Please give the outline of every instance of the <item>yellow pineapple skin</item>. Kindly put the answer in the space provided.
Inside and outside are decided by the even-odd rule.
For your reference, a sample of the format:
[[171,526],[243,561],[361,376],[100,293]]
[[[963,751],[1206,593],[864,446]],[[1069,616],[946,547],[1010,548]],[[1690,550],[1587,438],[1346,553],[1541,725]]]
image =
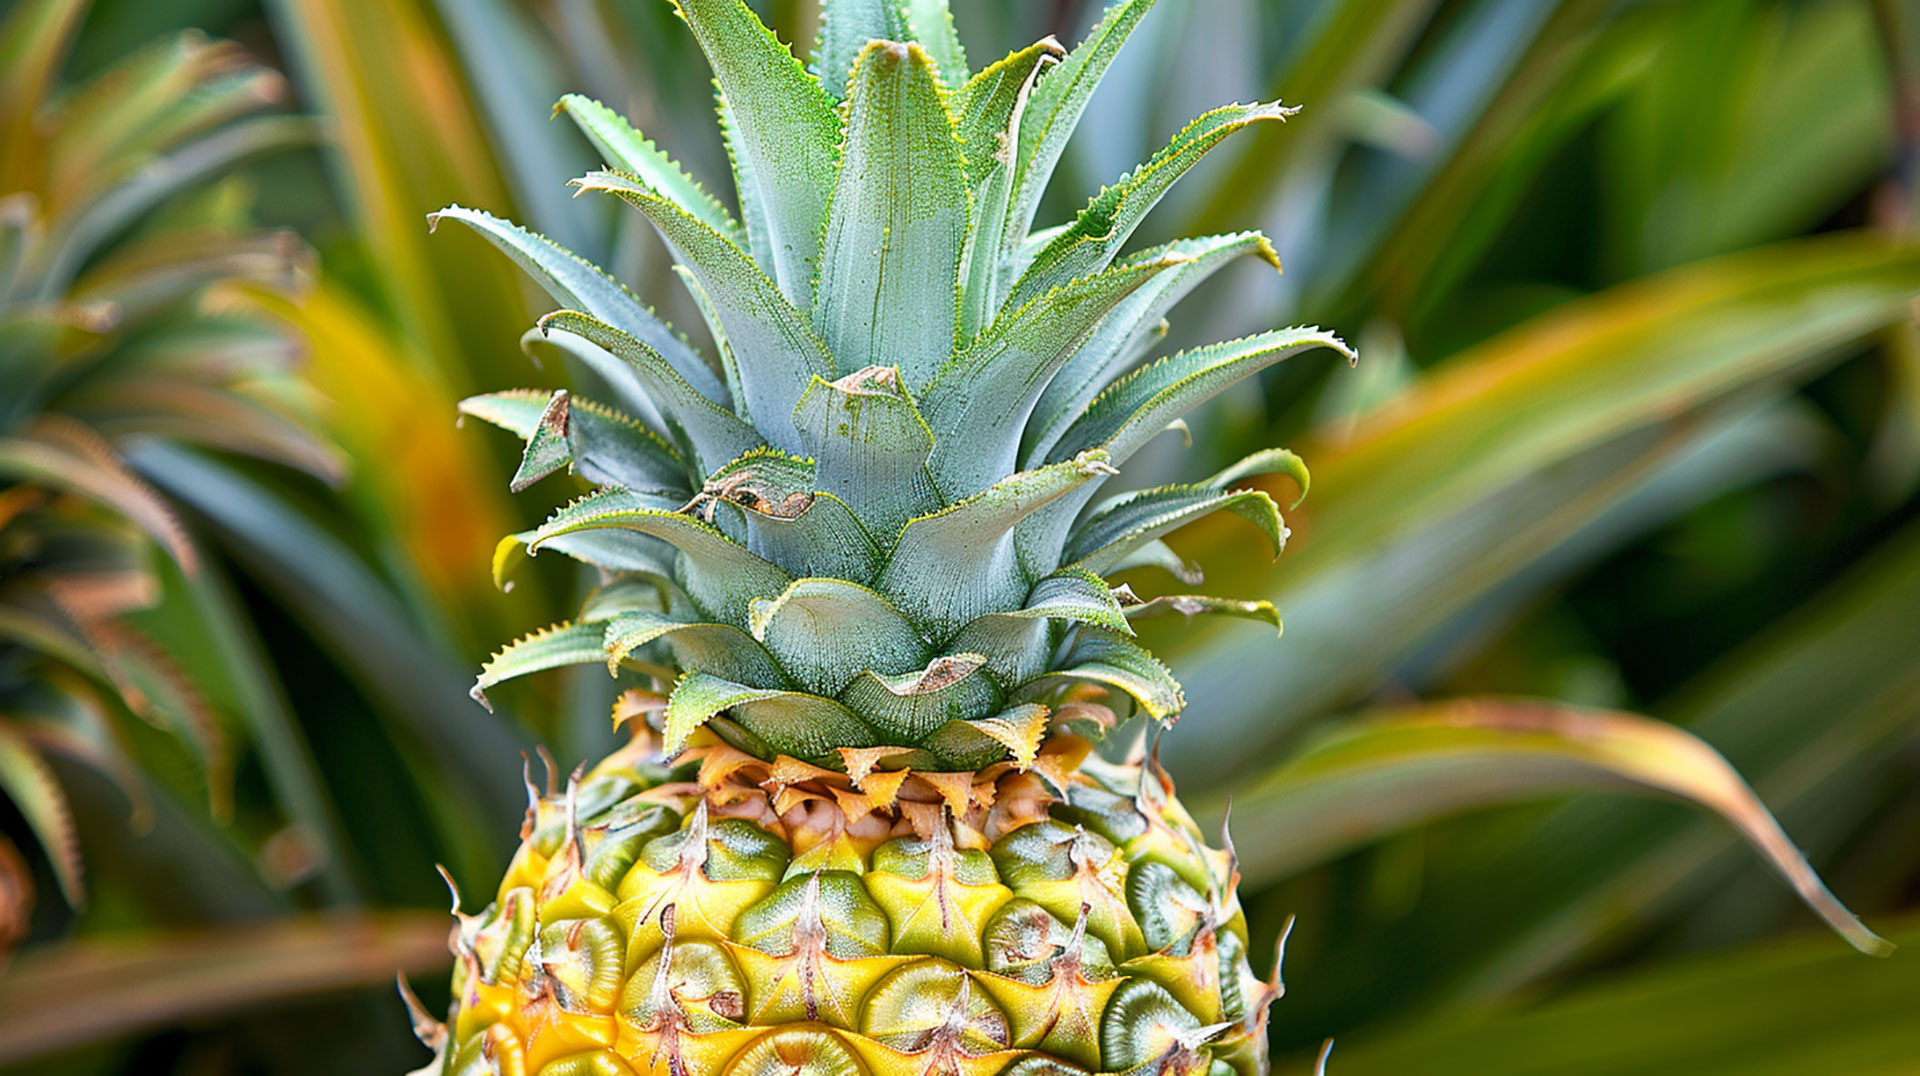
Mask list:
[[1251,969],[1232,853],[1210,847],[1150,759],[1115,765],[1091,755],[1088,742],[1062,733],[1028,766],[952,774],[877,769],[851,776],[788,759],[761,761],[707,737],[670,762],[644,737],[562,788],[533,789],[522,843],[491,905],[454,928],[454,1002],[429,1070],[444,1076],[712,1076],[1135,1073],[1253,1076],[1265,1072],[1266,1013],[1281,989]]

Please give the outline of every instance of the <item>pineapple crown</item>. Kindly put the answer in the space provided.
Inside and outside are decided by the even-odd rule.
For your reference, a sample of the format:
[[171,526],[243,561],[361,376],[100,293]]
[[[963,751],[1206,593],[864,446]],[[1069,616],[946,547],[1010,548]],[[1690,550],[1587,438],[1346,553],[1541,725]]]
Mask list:
[[1134,640],[1130,620],[1161,613],[1223,613],[1280,623],[1270,604],[1181,595],[1143,602],[1105,576],[1152,564],[1191,574],[1161,536],[1222,508],[1255,524],[1278,555],[1287,532],[1269,495],[1231,487],[1251,475],[1284,471],[1307,489],[1305,466],[1287,450],[1261,451],[1205,481],[1130,493],[1090,507],[1095,492],[1145,442],[1239,380],[1304,349],[1347,347],[1315,327],[1271,331],[1142,363],[1173,304],[1239,254],[1279,261],[1257,232],[1189,239],[1123,256],[1130,235],[1176,179],[1229,134],[1294,112],[1278,103],[1228,106],[1199,117],[1150,160],[1104,189],[1067,225],[1032,231],[1038,201],[1099,78],[1154,0],[1120,0],[1071,53],[1049,37],[971,75],[944,0],[892,4],[827,0],[812,74],[741,0],[673,0],[710,62],[741,212],[737,217],[609,108],[576,95],[558,102],[610,164],[573,185],[620,198],[643,214],[663,238],[718,347],[714,365],[611,277],[542,237],[476,210],[452,206],[431,217],[470,225],[522,265],[565,309],[542,318],[526,342],[545,340],[602,374],[627,410],[526,390],[469,398],[461,409],[526,439],[515,490],[565,467],[600,488],[500,545],[497,575],[519,556],[549,548],[600,567],[606,579],[577,619],[515,641],[487,663],[473,693],[532,670],[599,660],[676,680],[663,712],[667,747],[679,749],[702,727],[748,753],[849,769],[965,770],[1030,762],[1052,728],[1099,733],[1112,710],[1080,704],[1087,683],[1166,723],[1184,704],[1172,674]]

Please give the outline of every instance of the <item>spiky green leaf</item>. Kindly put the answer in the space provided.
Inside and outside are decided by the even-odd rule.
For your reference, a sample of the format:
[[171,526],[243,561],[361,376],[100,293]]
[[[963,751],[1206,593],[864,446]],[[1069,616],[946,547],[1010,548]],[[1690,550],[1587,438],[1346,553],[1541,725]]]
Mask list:
[[632,175],[737,245],[747,243],[745,231],[724,206],[651,141],[634,129],[624,117],[600,102],[579,94],[567,94],[555,105],[555,113],[567,115],[599,151],[608,167]]
[[968,233],[968,193],[960,144],[928,54],[917,45],[874,41],[861,51],[849,88],[844,158],[821,249],[814,322],[841,365],[836,375],[875,364],[898,365],[911,384],[922,384],[952,351],[961,253]]
[[728,398],[724,387],[701,356],[676,331],[628,290],[597,267],[541,235],[481,211],[453,204],[427,217],[431,228],[447,218],[468,226],[506,253],[558,303],[582,311],[647,344],[702,396],[724,403]]
[[859,673],[838,697],[895,742],[918,743],[948,722],[980,719],[997,711],[1003,693],[986,672],[982,655],[962,653],[933,659],[922,669],[898,675],[883,675],[870,670]]
[[580,189],[611,193],[641,209],[682,262],[697,276],[735,354],[741,358],[739,369],[747,413],[769,442],[792,451],[795,447],[789,411],[813,376],[833,376],[834,360],[803,314],[741,250],[710,227],[630,177],[598,171],[574,182]]
[[834,701],[798,692],[751,687],[697,671],[684,675],[672,690],[665,716],[665,742],[668,750],[679,750],[693,732],[723,712],[775,751],[808,761],[837,761],[836,748],[851,746],[870,746],[878,742],[872,729],[848,708]]
[[542,317],[538,326],[543,333],[563,332],[578,336],[606,350],[627,363],[641,379],[666,428],[685,457],[701,472],[707,472],[762,444],[759,432],[695,389],[655,351],[640,340],[590,316],[574,311],[562,311]]
[[826,696],[838,696],[855,675],[870,668],[884,674],[900,674],[923,666],[929,657],[927,645],[912,624],[879,593],[842,579],[806,578],[797,580],[776,598],[756,601],[750,611],[752,633],[807,690]]
[[978,616],[1015,606],[1029,589],[1013,540],[1015,527],[1035,511],[1098,477],[1112,473],[1104,453],[1095,451],[1065,462],[1010,476],[986,490],[930,516],[908,522],[882,575],[878,589],[925,631],[945,637]]
[[[801,307],[809,303],[820,232],[836,173],[840,126],[830,97],[743,0],[673,0],[676,10],[692,28],[722,94],[741,201],[753,208],[746,213],[754,259],[769,271],[788,300]],[[707,288],[721,301],[712,280]],[[746,354],[754,350],[736,340]]]
[[1166,313],[1200,284],[1237,257],[1251,254],[1279,269],[1279,260],[1267,238],[1256,231],[1231,235],[1178,240],[1140,255],[1141,259],[1170,254],[1184,255],[1193,259],[1161,273],[1117,304],[1049,383],[1035,407],[1023,455],[1029,466],[1046,458],[1046,454],[1097,395],[1161,337]]
[[[569,397],[565,433],[569,456],[557,465],[571,464],[576,474],[589,482],[681,498],[691,496],[688,465],[667,441],[628,416],[592,401]],[[535,390],[511,390],[467,398],[459,403],[460,412],[498,426],[530,441],[540,431],[540,421],[553,399]]]
[[524,636],[509,643],[487,661],[469,693],[475,700],[491,710],[492,706],[485,693],[487,689],[505,681],[535,672],[577,664],[594,664],[604,660],[603,629],[597,624],[562,622]]
[[937,510],[941,503],[926,466],[934,444],[933,434],[901,384],[899,370],[888,367],[871,367],[831,382],[815,378],[797,404],[793,419],[803,450],[814,458],[817,486],[846,502],[868,524],[877,540],[889,546],[907,520]]
[[1015,189],[1004,234],[1009,245],[1027,236],[1045,190],[1087,105],[1103,76],[1140,20],[1151,10],[1157,0],[1119,0],[1108,7],[1087,37],[1038,82],[1020,123]]
[[936,440],[928,468],[938,489],[951,499],[968,496],[1013,470],[1028,417],[1050,378],[1113,307],[1158,274],[1183,262],[1178,257],[1153,259],[1117,267],[1070,284],[1000,318],[979,341],[943,366],[923,395],[921,409]]
[[1254,373],[1298,353],[1320,347],[1330,348],[1351,359],[1355,354],[1338,337],[1312,326],[1268,332],[1178,353],[1127,375],[1101,393],[1048,454],[1056,460],[1094,446],[1106,446],[1117,465],[1176,419]]
[[1282,121],[1295,110],[1276,103],[1226,106],[1198,117],[1174,137],[1171,143],[1147,162],[1096,195],[1067,230],[1048,244],[1031,262],[1016,285],[1010,301],[1017,304],[1068,281],[1096,272],[1111,263],[1147,214],[1181,176],[1230,134],[1262,121]]
[[710,615],[726,623],[745,624],[748,605],[754,598],[777,595],[791,580],[780,568],[758,557],[715,528],[689,516],[655,506],[626,491],[611,491],[590,495],[565,506],[534,531],[527,548],[534,553],[554,538],[581,532],[629,530],[668,542],[679,551],[680,577],[688,594]]

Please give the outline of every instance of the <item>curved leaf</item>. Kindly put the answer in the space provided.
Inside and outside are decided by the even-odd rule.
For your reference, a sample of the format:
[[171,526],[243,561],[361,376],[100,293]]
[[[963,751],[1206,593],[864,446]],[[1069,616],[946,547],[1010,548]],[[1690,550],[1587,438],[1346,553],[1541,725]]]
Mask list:
[[907,743],[918,743],[949,722],[979,719],[996,711],[1003,693],[986,672],[982,656],[962,653],[935,658],[920,670],[898,675],[883,675],[870,670],[859,673],[838,697],[884,734]]
[[695,669],[726,679],[768,686],[785,686],[789,680],[763,647],[750,635],[733,625],[687,621],[656,612],[636,611],[617,615],[604,624],[603,650],[611,670],[636,650],[660,639],[672,649],[679,667]]
[[883,570],[878,589],[920,627],[936,636],[946,636],[982,614],[1014,606],[1028,590],[1013,539],[1015,527],[1030,514],[1098,477],[1113,473],[1103,453],[1093,452],[1066,462],[1010,476],[987,490],[932,515],[912,520],[902,531],[891,559]]
[[1049,383],[1035,407],[1022,454],[1030,466],[1041,461],[1101,390],[1160,339],[1163,319],[1170,309],[1218,270],[1240,256],[1251,254],[1279,269],[1279,259],[1266,237],[1254,231],[1231,235],[1179,240],[1139,255],[1141,260],[1173,254],[1191,258],[1159,275],[1116,305]]
[[1353,722],[1321,738],[1235,798],[1235,818],[1269,836],[1242,853],[1241,869],[1249,879],[1270,878],[1405,826],[1480,805],[1580,788],[1629,788],[1679,797],[1721,815],[1788,880],[1810,908],[1863,953],[1883,954],[1891,948],[1859,922],[1827,889],[1760,800],[1718,752],[1682,728],[1636,715],[1575,710],[1555,704],[1522,701],[1464,699]]
[[923,665],[929,657],[925,641],[903,615],[875,591],[841,579],[805,578],[797,580],[776,598],[754,601],[751,611],[751,631],[810,692],[837,697],[853,677],[868,668],[886,673],[903,673]]
[[1028,699],[1047,694],[1065,681],[1080,680],[1119,690],[1132,698],[1151,719],[1169,725],[1185,706],[1182,690],[1168,668],[1137,643],[1121,634],[1092,627],[1083,628],[1061,667],[1023,685],[1016,695]]
[[957,342],[962,345],[972,342],[999,310],[1006,281],[1002,270],[1010,205],[1015,191],[1019,127],[1038,78],[1049,64],[1057,63],[1065,50],[1051,34],[1034,45],[1010,54],[972,79],[959,94],[956,125],[967,163],[967,175],[973,194],[973,212],[963,264]]
[[565,114],[594,145],[611,168],[631,174],[738,246],[747,242],[744,230],[720,201],[708,193],[672,159],[630,125],[626,119],[600,102],[580,94],[565,94],[554,107],[555,114]]
[[877,742],[872,730],[849,709],[831,700],[797,692],[750,687],[700,672],[689,672],[675,685],[666,709],[664,739],[668,751],[678,751],[693,732],[726,710],[733,720],[778,752],[808,761],[838,761],[837,748],[871,746]]
[[596,664],[604,661],[603,628],[597,624],[562,622],[521,637],[500,648],[484,665],[468,695],[489,710],[493,708],[485,693],[487,689],[505,681],[535,672],[577,664]]
[[1153,8],[1157,0],[1115,0],[1083,41],[1037,82],[1020,122],[1015,190],[1004,235],[1008,245],[1026,238],[1046,189],[1072,135],[1103,76],[1140,20]]
[[[801,311],[745,253],[713,229],[635,179],[615,173],[596,172],[573,182],[579,190],[612,193],[644,213],[679,259],[697,277],[738,361],[746,411],[766,439],[789,451],[795,450],[790,411],[813,376],[834,376],[834,358]],[[712,0],[737,5],[740,0]]]
[[565,455],[553,453],[531,467],[547,471],[569,465],[581,478],[598,485],[608,485],[685,500],[690,495],[687,464],[669,443],[639,422],[608,407],[561,392],[550,395],[537,390],[521,389],[470,397],[458,403],[460,414],[470,415],[518,435],[530,443],[516,482],[529,470],[535,436],[540,433],[542,420],[558,397],[567,399],[565,418],[560,427]]
[[1168,146],[1145,163],[1096,195],[1068,229],[1034,257],[1015,287],[1009,301],[1018,305],[1065,282],[1099,271],[1109,265],[1144,218],[1181,176],[1227,136],[1258,122],[1283,121],[1298,109],[1276,103],[1226,106],[1201,115],[1181,130]]
[[576,311],[562,311],[542,317],[538,325],[543,333],[562,332],[581,337],[623,359],[641,377],[669,433],[682,442],[681,449],[704,474],[762,443],[757,431],[692,386],[648,344],[604,322]]
[[1047,383],[1114,306],[1157,275],[1185,261],[1185,256],[1170,255],[1123,265],[1065,285],[1001,317],[978,341],[943,365],[922,394],[919,404],[936,441],[928,467],[939,490],[953,500],[970,495],[1015,469],[1028,418]]
[[445,218],[467,225],[509,256],[561,306],[580,310],[636,339],[661,356],[670,367],[706,398],[725,404],[728,398],[724,387],[707,364],[681,335],[623,286],[594,265],[543,236],[481,211],[452,204],[426,217],[432,230]]
[[593,530],[623,530],[637,532],[672,544],[680,553],[680,575],[689,595],[707,612],[725,623],[746,624],[749,603],[755,598],[779,594],[791,580],[780,568],[759,558],[715,528],[689,516],[654,506],[623,490],[590,495],[565,506],[534,531],[526,547],[534,553],[553,538]]
[[1355,353],[1337,337],[1312,326],[1266,332],[1232,341],[1181,352],[1127,375],[1099,394],[1048,455],[1055,459],[1096,446],[1107,447],[1116,465],[1125,461],[1141,445],[1184,414],[1259,370],[1306,350],[1325,347],[1353,359]]
[[942,505],[926,465],[934,444],[932,432],[901,384],[899,370],[888,367],[871,367],[831,382],[815,378],[796,406],[793,419],[803,451],[814,458],[817,487],[845,501],[874,532],[874,538],[889,545],[909,519],[935,511]]
[[1233,512],[1257,526],[1268,539],[1275,557],[1283,550],[1287,532],[1274,501],[1262,490],[1223,492],[1203,486],[1173,486],[1136,493],[1090,518],[1073,532],[1066,555],[1072,566],[1098,574],[1108,574],[1140,547],[1195,520],[1222,510]]

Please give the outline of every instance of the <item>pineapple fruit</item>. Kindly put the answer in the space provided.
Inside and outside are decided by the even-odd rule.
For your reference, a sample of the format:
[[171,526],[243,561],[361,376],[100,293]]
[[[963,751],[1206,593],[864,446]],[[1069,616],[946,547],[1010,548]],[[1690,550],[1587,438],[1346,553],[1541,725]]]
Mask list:
[[499,547],[497,571],[546,549],[598,566],[602,582],[576,619],[518,640],[486,664],[474,694],[518,674],[586,661],[637,674],[612,707],[632,741],[593,768],[530,790],[521,846],[489,907],[457,919],[451,1018],[414,1017],[443,1075],[1009,1073],[1264,1073],[1266,1015],[1280,985],[1251,966],[1231,850],[1209,845],[1150,756],[1112,762],[1095,748],[1124,716],[1171,724],[1184,704],[1178,683],[1134,638],[1134,619],[1215,612],[1279,624],[1270,604],[1177,594],[1144,601],[1105,577],[1138,566],[1191,574],[1160,537],[1221,508],[1250,520],[1278,553],[1287,532],[1268,493],[1234,485],[1255,474],[1307,475],[1291,452],[1265,450],[1202,482],[1093,498],[1139,446],[1239,380],[1300,350],[1346,346],[1313,327],[1269,332],[1144,363],[1174,302],[1239,254],[1278,261],[1256,233],[1189,239],[1123,256],[1130,234],[1177,177],[1234,130],[1288,115],[1278,103],[1226,107],[1201,117],[1059,229],[1031,230],[1040,195],[1095,84],[1153,0],[1121,0],[1071,53],[1049,38],[970,74],[944,0],[824,3],[816,63],[806,69],[742,0],[676,0],[713,68],[740,207],[738,218],[610,109],[576,96],[559,102],[609,163],[574,185],[630,202],[664,239],[717,344],[712,364],[616,282],[538,235],[458,205],[435,215],[474,228],[523,265],[560,304],[527,338],[576,357],[608,382],[618,406],[525,390],[473,398],[461,409],[526,439],[515,489],[566,468],[597,488]]

